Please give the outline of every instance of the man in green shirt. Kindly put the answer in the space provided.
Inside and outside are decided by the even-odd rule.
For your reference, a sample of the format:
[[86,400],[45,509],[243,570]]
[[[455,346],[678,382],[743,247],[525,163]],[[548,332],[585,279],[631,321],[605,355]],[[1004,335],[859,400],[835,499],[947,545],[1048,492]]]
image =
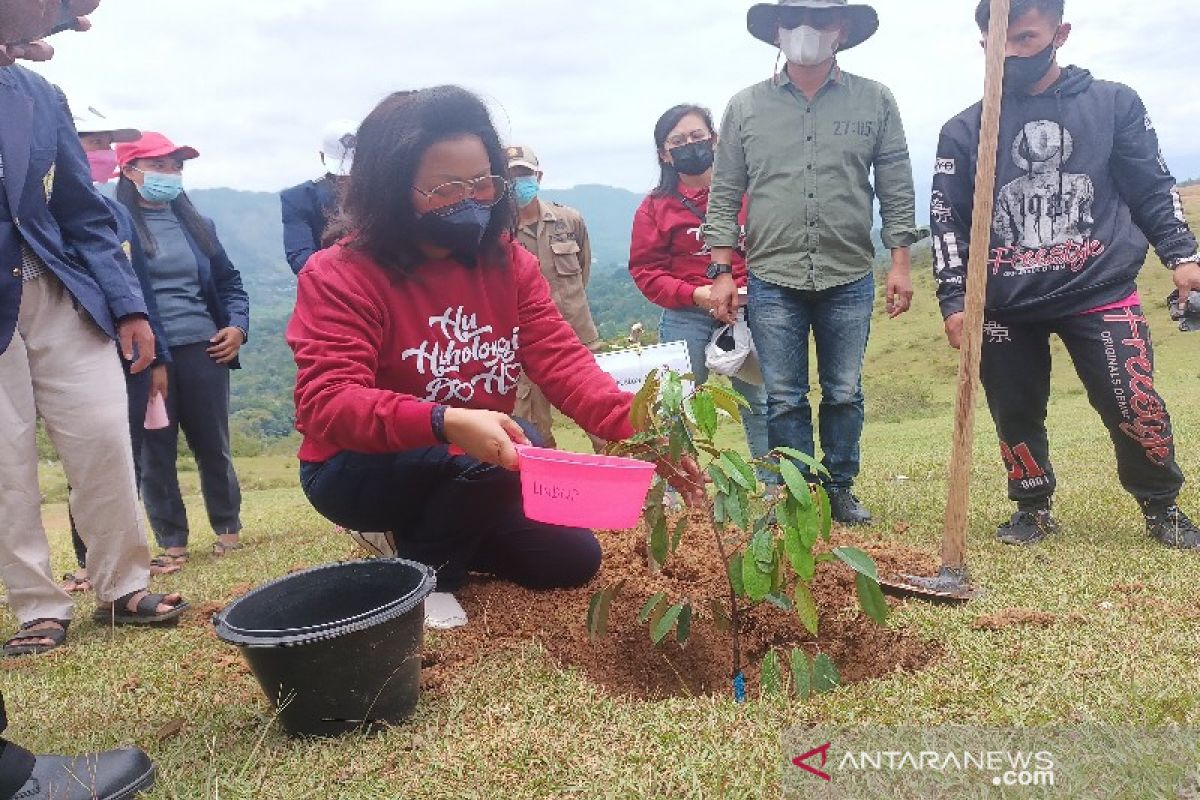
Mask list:
[[714,317],[732,321],[737,292],[729,269],[739,233],[737,218],[745,195],[748,199],[746,245],[749,270],[749,318],[768,392],[768,444],[814,453],[814,434],[809,400],[808,334],[811,329],[816,346],[821,390],[819,429],[833,517],[843,524],[869,524],[871,516],[851,491],[859,470],[859,445],[864,417],[861,374],[874,300],[873,201],[880,199],[883,245],[891,250],[892,264],[886,287],[887,311],[892,319],[907,311],[911,302],[910,247],[920,239],[915,222],[915,190],[903,127],[894,97],[884,85],[841,71],[835,53],[863,43],[879,28],[875,9],[841,0],[781,0],[776,4],[758,4],[748,11],[748,29],[756,38],[780,48],[788,63],[774,78],[741,91],[730,101],[721,128],[704,235],[712,249]]

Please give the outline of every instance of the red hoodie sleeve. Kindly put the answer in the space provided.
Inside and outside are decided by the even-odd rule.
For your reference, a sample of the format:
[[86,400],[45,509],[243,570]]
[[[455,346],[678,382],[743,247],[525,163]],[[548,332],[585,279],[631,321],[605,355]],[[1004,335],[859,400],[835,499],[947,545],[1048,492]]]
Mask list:
[[629,420],[634,395],[620,389],[615,380],[598,366],[592,354],[561,315],[551,298],[549,287],[539,268],[537,259],[522,248],[514,245],[512,259],[518,287],[519,354],[524,370],[551,402],[579,424],[587,432],[610,441],[629,439],[635,433]]
[[629,270],[635,283],[648,300],[662,308],[685,308],[694,306],[694,286],[672,274],[668,233],[660,228],[655,213],[655,197],[647,196],[635,214],[632,231]]
[[[371,291],[369,285],[348,280],[342,270],[308,268],[299,273],[295,310],[285,333],[298,367],[295,394],[297,430],[332,447],[364,453],[388,453],[438,444],[432,430],[433,405],[411,395],[375,388],[386,311],[378,294]],[[341,247],[316,254],[308,266],[318,266],[322,261],[338,257]]]

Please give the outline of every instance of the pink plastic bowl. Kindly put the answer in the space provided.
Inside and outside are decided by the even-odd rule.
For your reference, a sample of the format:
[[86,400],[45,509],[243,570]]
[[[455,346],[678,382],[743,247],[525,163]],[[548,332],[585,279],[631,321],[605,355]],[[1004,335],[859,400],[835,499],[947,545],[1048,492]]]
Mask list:
[[533,447],[519,447],[518,451],[525,514],[532,520],[570,527],[617,530],[637,527],[656,466],[647,462],[627,458],[575,453]]

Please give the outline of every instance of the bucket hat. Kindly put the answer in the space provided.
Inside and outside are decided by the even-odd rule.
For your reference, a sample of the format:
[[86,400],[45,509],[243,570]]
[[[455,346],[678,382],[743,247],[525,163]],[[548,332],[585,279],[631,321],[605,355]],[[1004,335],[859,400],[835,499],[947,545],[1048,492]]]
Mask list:
[[790,8],[805,8],[821,10],[830,9],[842,10],[848,15],[849,25],[846,41],[840,47],[840,52],[859,45],[875,34],[879,26],[878,14],[873,7],[863,4],[851,4],[846,0],[778,0],[778,3],[760,3],[751,7],[747,15],[747,30],[756,38],[775,47],[777,43],[780,16]]

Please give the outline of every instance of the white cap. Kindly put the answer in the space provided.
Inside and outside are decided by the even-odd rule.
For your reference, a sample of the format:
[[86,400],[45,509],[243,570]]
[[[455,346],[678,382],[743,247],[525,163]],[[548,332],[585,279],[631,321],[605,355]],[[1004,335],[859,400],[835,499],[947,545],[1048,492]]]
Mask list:
[[324,163],[328,173],[339,176],[345,176],[350,174],[353,162],[358,124],[348,120],[338,120],[327,125],[323,136],[321,152],[324,157]]
[[111,119],[99,110],[96,105],[88,103],[75,104],[71,103],[72,116],[78,134],[99,133],[110,133],[115,143],[127,143],[137,141],[143,135],[139,129],[123,127],[115,120]]

